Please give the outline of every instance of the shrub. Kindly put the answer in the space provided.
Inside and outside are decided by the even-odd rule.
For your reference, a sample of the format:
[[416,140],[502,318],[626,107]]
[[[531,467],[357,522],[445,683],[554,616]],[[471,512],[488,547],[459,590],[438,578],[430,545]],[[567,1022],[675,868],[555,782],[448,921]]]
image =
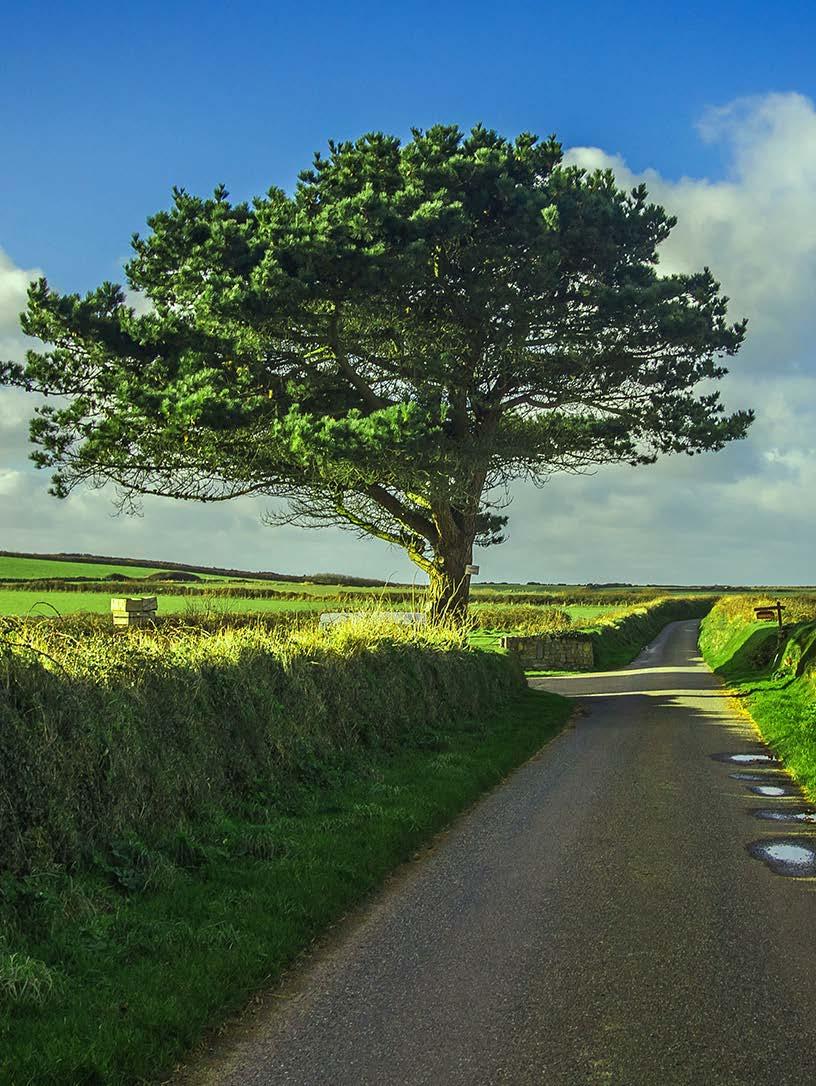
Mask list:
[[249,795],[284,793],[306,775],[324,774],[352,748],[363,745],[392,748],[432,722],[485,717],[522,688],[523,678],[513,658],[467,650],[460,632],[355,622],[324,630],[255,622],[214,627],[166,624],[118,635],[85,619],[81,622],[7,622],[0,640],[0,865],[18,872],[77,862],[84,854],[135,834],[179,827],[215,807],[226,809]]

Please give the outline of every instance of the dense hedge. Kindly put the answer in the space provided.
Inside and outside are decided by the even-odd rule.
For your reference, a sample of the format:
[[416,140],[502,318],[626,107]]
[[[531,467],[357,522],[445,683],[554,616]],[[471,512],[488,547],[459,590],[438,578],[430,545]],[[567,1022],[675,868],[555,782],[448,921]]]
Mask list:
[[[284,589],[255,584],[204,582],[189,584],[158,573],[150,577],[134,579],[115,574],[103,579],[75,577],[63,579],[56,578],[22,579],[9,578],[0,581],[0,590],[91,592],[115,595],[168,594],[201,597],[254,599],[315,600],[360,606],[371,599],[386,606],[401,604],[423,606],[427,586],[397,587],[369,587],[355,592],[336,584],[334,592],[317,592],[306,589]],[[629,592],[593,592],[579,587],[555,592],[518,592],[500,591],[474,586],[471,592],[471,604],[484,605],[561,608],[574,604],[611,607],[628,607],[645,604],[658,595],[649,591]],[[328,587],[322,582],[314,582],[324,588]]]
[[200,598],[275,599],[279,600],[336,601],[347,597],[359,601],[367,598],[367,593],[346,593],[318,594],[313,592],[231,584],[195,585],[173,581],[134,580],[117,578],[116,580],[85,580],[35,579],[16,582],[10,580],[0,582],[0,590],[43,592],[51,591],[106,594],[112,596],[173,595]]
[[231,801],[281,794],[305,775],[326,773],[353,746],[397,747],[415,728],[492,713],[524,683],[518,666],[510,657],[467,651],[451,636],[425,634],[397,628],[374,633],[342,627],[326,633],[302,630],[284,639],[256,624],[209,633],[201,630],[133,632],[124,637],[92,632],[73,637],[68,626],[25,623],[0,635],[0,868],[21,872],[74,863],[124,832],[174,828],[214,807],[229,809]]
[[[748,653],[745,662],[760,669],[772,663],[779,669],[790,671],[797,675],[811,667],[816,651],[816,594],[798,594],[781,597],[785,627],[781,642],[775,637],[769,640],[757,637],[757,647]],[[706,659],[713,667],[718,668],[725,664],[739,652],[750,634],[773,628],[774,623],[756,621],[755,608],[774,604],[777,598],[766,595],[723,596],[712,609],[701,630],[700,644]]]

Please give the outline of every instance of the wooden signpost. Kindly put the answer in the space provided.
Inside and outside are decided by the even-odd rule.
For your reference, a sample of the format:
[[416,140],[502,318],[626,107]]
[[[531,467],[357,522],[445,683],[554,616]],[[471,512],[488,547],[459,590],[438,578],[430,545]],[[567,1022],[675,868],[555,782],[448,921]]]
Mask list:
[[776,620],[781,631],[783,627],[782,618],[782,612],[784,608],[778,600],[775,605],[771,605],[754,608],[756,620],[763,621],[771,621]]

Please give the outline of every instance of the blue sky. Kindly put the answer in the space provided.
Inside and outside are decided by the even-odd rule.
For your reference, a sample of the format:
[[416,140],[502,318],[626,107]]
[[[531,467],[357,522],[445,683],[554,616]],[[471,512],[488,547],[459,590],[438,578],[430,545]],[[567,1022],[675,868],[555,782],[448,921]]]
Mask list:
[[172,184],[206,192],[222,180],[236,197],[264,191],[271,183],[291,187],[297,172],[330,137],[345,138],[376,128],[401,134],[440,121],[470,125],[479,119],[503,131],[556,132],[567,146],[593,144],[624,155],[633,170],[653,166],[669,177],[723,171],[717,150],[700,144],[692,126],[706,106],[761,92],[791,90],[816,95],[816,5],[749,3],[405,3],[233,3],[51,4],[18,6],[4,16],[3,149],[8,168],[0,171],[0,236],[9,255],[20,265],[41,265],[63,289],[85,289],[116,273],[132,234],[152,211],[167,203]]
[[[326,141],[380,129],[400,134],[441,121],[468,126],[480,120],[510,135],[522,130],[557,134],[578,162],[616,167],[622,178],[646,181],[669,208],[684,215],[671,258],[684,267],[710,263],[757,331],[742,376],[729,385],[737,401],[760,396],[773,405],[787,386],[767,431],[719,457],[696,461],[691,484],[686,465],[557,482],[543,492],[518,492],[509,544],[482,557],[491,575],[538,579],[781,580],[812,580],[807,553],[778,540],[785,557],[771,555],[778,518],[773,495],[743,523],[737,512],[762,489],[808,485],[810,420],[801,413],[816,373],[809,347],[815,250],[802,240],[816,210],[808,201],[816,173],[808,147],[816,137],[816,6],[811,3],[610,4],[456,3],[377,5],[352,1],[344,4],[147,3],[121,8],[98,4],[21,5],[4,13],[0,195],[0,340],[7,357],[19,350],[12,319],[26,276],[42,270],[59,289],[85,291],[106,278],[119,279],[131,234],[168,201],[172,184],[202,193],[223,180],[235,198],[250,197],[273,184],[288,187]],[[59,505],[43,496],[48,480],[28,470],[20,401],[3,391],[0,406],[0,507],[7,547],[115,550],[177,558],[199,534],[198,558],[296,570],[334,567],[407,573],[411,568],[384,547],[331,533],[277,533],[258,526],[256,507],[214,512],[149,507],[140,526],[111,520],[99,495]],[[563,543],[572,525],[585,516],[613,543],[602,554]],[[661,507],[660,516],[622,524],[613,510],[634,494],[643,507]],[[795,288],[769,297],[792,263],[771,239],[796,249]],[[753,260],[773,280],[763,294],[744,273]],[[715,558],[733,543],[730,531],[744,544],[737,568]],[[691,507],[699,520],[699,536],[680,547]],[[707,514],[696,497],[703,486],[718,497]],[[772,234],[756,225],[782,215]],[[736,513],[721,522],[730,500]]]

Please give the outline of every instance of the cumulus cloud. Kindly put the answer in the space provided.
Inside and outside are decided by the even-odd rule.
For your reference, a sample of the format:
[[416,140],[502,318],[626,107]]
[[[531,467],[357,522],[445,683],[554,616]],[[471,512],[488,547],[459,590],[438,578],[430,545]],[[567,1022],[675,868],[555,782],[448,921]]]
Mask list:
[[[697,126],[702,140],[719,144],[728,167],[724,178],[665,177],[653,169],[635,174],[621,157],[596,147],[571,148],[566,159],[587,169],[610,168],[623,188],[645,183],[652,199],[677,216],[678,224],[661,251],[661,270],[667,274],[710,266],[729,298],[733,318],[749,317],[748,338],[719,389],[730,407],[754,406],[758,416],[747,440],[715,456],[670,458],[649,469],[612,468],[586,478],[557,478],[540,491],[520,487],[513,508],[514,537],[525,552],[517,558],[526,570],[540,564],[545,581],[562,578],[680,581],[813,582],[809,539],[816,530],[816,362],[814,358],[816,257],[816,113],[813,102],[799,94],[773,94],[736,101],[707,111]],[[580,545],[562,546],[578,522],[596,544],[595,553]],[[498,552],[484,563],[492,574],[501,561]]]
[[751,322],[751,345],[745,353],[754,369],[773,364],[766,351],[765,337],[783,332],[786,350],[802,343],[802,333],[812,322],[809,318],[816,278],[816,230],[813,225],[816,208],[816,110],[812,101],[798,94],[774,94],[759,98],[746,98],[706,112],[697,127],[704,141],[722,145],[729,165],[727,177],[717,181],[687,177],[670,181],[652,169],[635,175],[620,157],[609,155],[599,148],[572,148],[567,160],[586,168],[611,168],[624,188],[645,182],[652,198],[675,214],[679,223],[661,251],[661,267],[665,272],[690,271],[708,263],[723,285],[735,315],[748,315]]
[[[598,147],[572,148],[567,160],[587,168],[611,168],[623,187],[645,182],[653,199],[678,217],[678,225],[660,253],[664,273],[710,267],[731,299],[732,316],[749,318],[749,337],[720,388],[729,407],[754,406],[758,416],[749,439],[713,456],[669,458],[649,469],[609,468],[591,476],[558,476],[540,489],[517,486],[511,508],[510,542],[479,554],[483,578],[552,581],[626,580],[671,583],[805,583],[814,581],[810,541],[816,533],[816,384],[814,293],[816,283],[816,107],[800,94],[769,94],[710,108],[698,122],[700,140],[719,146],[727,168],[723,177],[664,177],[657,169],[634,173],[623,158]],[[298,571],[333,569],[410,579],[413,568],[398,553],[334,530],[267,529],[258,523],[264,502],[250,499],[213,508],[147,501],[143,519],[112,518],[106,492],[84,492],[61,504],[46,496],[47,479],[26,465],[26,420],[30,406],[22,394],[0,389],[0,518],[5,548],[95,550]],[[0,250],[0,348],[5,358],[23,349],[15,318],[25,302],[26,283],[39,272],[18,268]]]
[[26,294],[29,283],[43,273],[38,269],[23,269],[16,266],[8,255],[0,247],[0,357],[9,358],[19,357],[24,345],[24,338],[19,328],[18,318],[26,303]]

